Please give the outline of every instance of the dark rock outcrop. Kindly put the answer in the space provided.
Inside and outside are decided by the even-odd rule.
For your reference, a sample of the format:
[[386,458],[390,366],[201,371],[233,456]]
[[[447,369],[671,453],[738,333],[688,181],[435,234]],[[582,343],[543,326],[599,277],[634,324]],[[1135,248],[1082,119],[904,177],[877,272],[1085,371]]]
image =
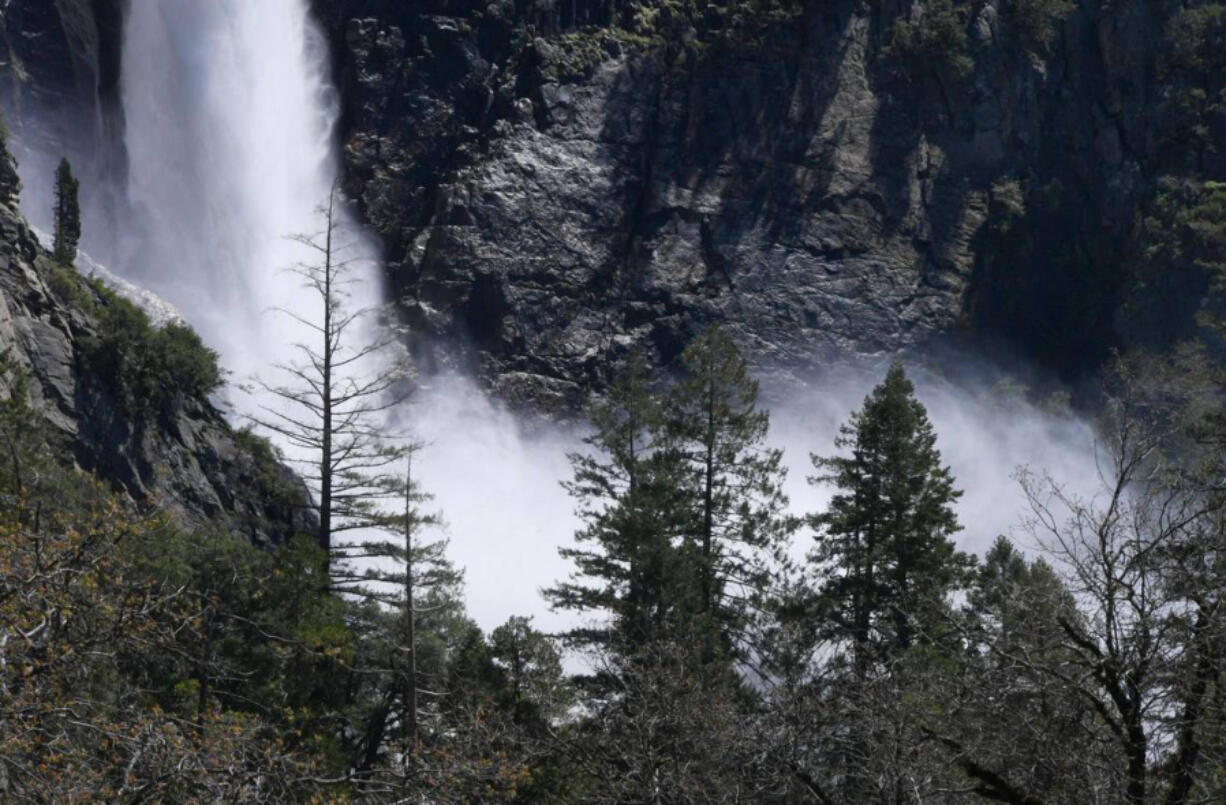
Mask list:
[[[646,347],[661,365],[670,363],[691,335],[714,321],[725,323],[761,366],[803,373],[842,354],[926,348],[950,338],[1004,346],[1073,378],[1094,369],[1112,346],[1151,342],[1153,333],[1127,313],[1141,243],[1138,224],[1165,173],[1222,176],[1221,154],[1203,143],[1221,142],[1226,128],[1214,102],[1192,123],[1175,114],[1187,88],[1220,98],[1222,75],[1178,66],[1172,29],[1184,7],[1170,2],[1069,4],[993,0],[954,7],[965,53],[902,52],[893,33],[900,20],[923,26],[924,3],[791,3],[754,19],[755,3],[727,4],[744,12],[651,34],[624,23],[643,4],[317,2],[318,14],[331,34],[345,106],[344,137],[348,185],[386,245],[390,272],[413,325],[433,343],[421,356],[441,360],[474,359],[495,387],[510,396],[563,405],[580,398],[632,344]],[[1187,312],[1172,311],[1163,338],[1196,330]],[[609,25],[609,8],[621,9],[618,25]],[[437,345],[466,344],[460,356]]]
[[[86,308],[68,303],[54,287],[54,273],[70,270],[55,266],[30,229],[9,203],[0,202],[0,352],[8,369],[28,376],[32,404],[45,420],[45,434],[55,453],[94,473],[141,506],[155,506],[186,527],[237,531],[262,544],[279,543],[293,533],[311,530],[306,488],[259,440],[233,430],[209,401],[182,394],[169,395],[156,411],[134,410],[117,395],[101,367],[90,365],[82,345],[98,334],[99,322]],[[105,304],[109,297],[99,294],[90,303]],[[0,377],[0,394],[12,393]]]

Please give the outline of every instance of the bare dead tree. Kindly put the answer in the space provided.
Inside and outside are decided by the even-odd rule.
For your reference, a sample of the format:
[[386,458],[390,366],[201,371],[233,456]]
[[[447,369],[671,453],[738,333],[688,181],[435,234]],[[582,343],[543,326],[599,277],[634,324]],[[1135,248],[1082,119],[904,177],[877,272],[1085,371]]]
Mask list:
[[338,541],[341,534],[389,524],[388,504],[401,496],[401,482],[395,471],[412,447],[389,428],[388,412],[402,401],[408,378],[407,365],[390,354],[399,337],[396,329],[378,321],[380,309],[355,303],[354,289],[364,280],[358,267],[367,262],[356,234],[346,225],[340,188],[334,186],[318,211],[320,230],[290,237],[315,257],[289,269],[309,292],[315,307],[312,311],[279,307],[276,311],[301,326],[309,339],[293,344],[294,358],[275,366],[285,382],[273,383],[257,378],[256,387],[272,399],[253,420],[288,446],[288,457],[317,495],[317,542],[329,557],[334,586],[348,589],[356,581],[343,568],[355,549]]
[[404,402],[410,378],[408,364],[393,353],[402,335],[378,307],[364,306],[358,301],[364,255],[357,234],[348,227],[339,188],[334,187],[319,211],[320,230],[291,237],[314,257],[290,269],[310,292],[314,310],[278,309],[307,332],[309,340],[294,344],[294,359],[277,367],[286,382],[276,385],[259,381],[259,387],[272,398],[255,422],[281,439],[316,495],[319,521],[316,539],[328,558],[327,578],[330,590],[363,603],[355,624],[370,647],[360,661],[363,673],[378,681],[355,744],[356,768],[370,776],[381,762],[401,758],[406,769],[417,748],[421,726],[419,696],[425,684],[419,666],[419,618],[424,610],[457,606],[462,575],[446,558],[446,541],[422,539],[426,528],[439,523],[439,517],[422,509],[432,497],[420,490],[413,475],[413,457],[421,445],[399,426],[396,408]]
[[[1097,489],[1081,495],[1048,474],[1023,471],[1019,477],[1030,507],[1026,528],[1056,573],[1069,603],[1056,606],[1025,604],[1032,636],[1019,641],[1020,631],[999,629],[984,642],[995,666],[1009,671],[1005,686],[980,678],[996,702],[1009,702],[1008,715],[1024,731],[1028,719],[1040,742],[1065,746],[1063,758],[1050,758],[1048,779],[1071,776],[1070,757],[1088,761],[1075,793],[1085,801],[1177,805],[1221,800],[1224,659],[1223,526],[1226,522],[1217,461],[1205,464],[1187,433],[1187,401],[1172,376],[1160,372],[1156,380],[1134,362],[1122,361],[1108,385],[1109,399],[1099,427]],[[1066,801],[1063,796],[1037,788],[1039,781],[978,735],[955,740],[943,729],[938,738],[952,750],[958,763],[996,799],[1012,802]],[[1031,766],[1044,758],[1044,752],[1027,752]],[[963,701],[973,701],[978,694],[972,690]],[[1058,742],[1057,724],[1067,734]]]

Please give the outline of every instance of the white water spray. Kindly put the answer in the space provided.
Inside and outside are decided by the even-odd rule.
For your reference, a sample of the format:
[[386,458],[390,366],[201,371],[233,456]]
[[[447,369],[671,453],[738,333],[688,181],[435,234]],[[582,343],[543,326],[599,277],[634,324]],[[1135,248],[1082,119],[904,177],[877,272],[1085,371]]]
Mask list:
[[[304,337],[287,318],[266,313],[273,306],[296,307],[313,302],[283,270],[305,256],[285,235],[317,230],[314,207],[327,196],[336,172],[331,137],[338,105],[328,79],[328,58],[322,37],[310,21],[305,0],[132,0],[127,24],[122,91],[131,164],[130,196],[137,208],[120,271],[130,279],[147,284],[176,304],[240,379],[285,359],[293,342]],[[559,481],[569,473],[564,453],[578,446],[575,433],[525,435],[513,417],[492,404],[470,382],[436,378],[410,410],[420,436],[432,444],[422,454],[422,478],[451,523],[452,554],[467,571],[470,610],[483,628],[492,628],[513,614],[539,614],[538,624],[550,630],[566,626],[568,615],[547,615],[537,590],[562,578],[570,568],[556,555],[556,546],[570,542],[577,523]],[[958,508],[965,524],[963,547],[981,551],[1015,521],[1022,501],[1009,476],[1017,464],[1060,465],[1084,471],[1086,433],[1024,406],[1007,414],[955,387],[922,383],[921,398],[930,405],[944,455],[969,491]],[[879,377],[859,376],[777,408],[771,441],[788,446],[789,487],[797,513],[822,507],[828,492],[807,486],[808,450],[831,453],[833,433]],[[380,296],[373,271],[366,284],[370,302]],[[798,554],[808,548],[808,535],[797,538]]]
[[[123,240],[120,273],[148,285],[182,310],[240,381],[287,358],[290,345],[306,335],[287,318],[269,313],[273,307],[289,308],[310,318],[312,298],[286,270],[309,256],[286,236],[316,232],[321,226],[314,209],[326,199],[337,172],[332,140],[338,105],[330,79],[326,42],[309,17],[306,0],[132,0],[126,24],[122,73],[122,96],[130,161],[129,196],[134,211],[131,231]],[[364,283],[371,302],[379,297],[373,270]]]

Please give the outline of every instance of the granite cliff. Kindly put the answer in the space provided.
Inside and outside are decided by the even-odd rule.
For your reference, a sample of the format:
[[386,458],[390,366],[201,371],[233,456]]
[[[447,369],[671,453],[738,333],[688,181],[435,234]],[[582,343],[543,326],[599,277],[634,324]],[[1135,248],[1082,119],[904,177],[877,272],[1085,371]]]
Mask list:
[[[1226,13],[1215,3],[1030,0],[815,2],[789,0],[612,2],[527,0],[314,0],[315,12],[329,39],[343,107],[341,130],[347,186],[385,247],[388,274],[416,335],[422,363],[468,365],[505,397],[551,407],[576,405],[634,344],[667,367],[692,335],[714,321],[726,323],[762,369],[799,377],[847,354],[929,350],[950,344],[1030,360],[1072,381],[1085,376],[1115,347],[1164,346],[1204,332],[1204,315],[1217,309],[1214,275],[1223,259],[1213,181],[1224,177]],[[20,114],[13,127],[49,126],[47,137],[93,138],[91,171],[102,187],[121,188],[125,162],[117,95],[123,0],[14,0],[5,11],[7,108],[28,109],[35,100],[54,115]],[[121,216],[122,202],[101,206]]]
[[277,543],[310,526],[305,487],[263,440],[232,428],[191,377],[192,368],[203,366],[206,373],[216,372],[209,355],[183,326],[173,344],[158,338],[160,330],[132,303],[104,285],[54,261],[16,209],[18,184],[11,157],[0,147],[0,385],[0,396],[7,400],[17,388],[24,387],[52,456],[98,475],[139,508],[156,507],[187,528],[222,528],[247,535],[258,544]]
[[455,361],[457,343],[504,395],[571,402],[605,378],[611,361],[637,343],[667,366],[693,334],[712,322],[726,322],[762,367],[801,374],[848,353],[927,349],[952,341],[1030,359],[1073,380],[1094,370],[1111,347],[1166,344],[1195,334],[1211,279],[1187,258],[1157,270],[1152,261],[1153,211],[1174,176],[1189,183],[1193,207],[1204,180],[1222,176],[1222,8],[1171,3],[947,2],[700,3],[346,2],[317,2],[319,16],[330,30],[346,110],[343,135],[349,186],[388,248],[389,270],[412,322],[437,347],[422,353]]

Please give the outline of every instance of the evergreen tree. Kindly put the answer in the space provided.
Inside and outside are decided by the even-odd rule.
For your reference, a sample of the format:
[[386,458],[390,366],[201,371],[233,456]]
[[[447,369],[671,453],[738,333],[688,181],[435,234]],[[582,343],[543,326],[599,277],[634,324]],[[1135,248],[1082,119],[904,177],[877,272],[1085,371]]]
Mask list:
[[684,464],[687,518],[683,549],[694,576],[692,608],[701,632],[705,662],[743,642],[746,628],[762,603],[778,565],[786,561],[783,553],[793,522],[784,512],[788,501],[781,488],[787,470],[782,466],[782,451],[764,446],[769,427],[769,414],[757,408],[758,384],[750,375],[745,360],[727,333],[714,327],[695,339],[682,355],[686,378],[674,387],[666,402],[663,427],[668,443]]
[[506,684],[504,700],[518,723],[527,725],[544,726],[564,716],[569,700],[565,687],[560,656],[550,638],[532,627],[530,617],[512,616],[507,622],[493,630],[489,636],[490,658],[504,672]]
[[0,203],[6,204],[15,209],[18,203],[21,189],[21,182],[17,170],[17,164],[9,147],[10,134],[4,120],[0,117]]
[[[1011,795],[1018,801],[1072,802],[1093,785],[1085,779],[1085,767],[1108,765],[1102,742],[1085,740],[1091,715],[1078,693],[1051,685],[1049,675],[1077,677],[1080,673],[1073,663],[1075,656],[1063,646],[1064,630],[1060,624],[1079,621],[1075,601],[1055,570],[1041,558],[1029,561],[1008,539],[999,536],[975,573],[968,590],[963,637],[966,648],[955,661],[938,664],[927,687],[935,693],[929,715],[923,716],[925,733],[956,749],[954,763],[971,781],[1006,802]],[[1003,784],[985,771],[994,769],[1007,770],[1009,783]],[[1016,795],[1027,791],[1034,799]]]
[[576,501],[585,526],[576,535],[577,548],[561,548],[560,553],[575,563],[575,579],[544,591],[554,608],[611,615],[610,622],[574,628],[564,636],[573,644],[629,653],[663,635],[679,604],[676,543],[684,525],[682,467],[675,451],[669,449],[661,432],[661,401],[649,388],[642,359],[635,355],[610,389],[607,399],[590,415],[594,431],[584,442],[590,450],[569,455],[575,477],[563,485]]
[[944,598],[964,572],[967,561],[949,538],[961,528],[952,506],[961,494],[935,446],[936,436],[923,405],[915,399],[913,385],[896,362],[835,439],[836,447],[849,450],[850,455],[812,458],[818,473],[810,483],[830,483],[839,487],[826,512],[811,516],[818,533],[817,546],[810,558],[822,567],[825,578],[820,591],[835,636],[852,639],[858,661],[868,659],[870,645],[889,650],[909,648],[929,624],[924,619],[944,604]]
[[410,450],[402,483],[403,514],[379,524],[389,537],[377,540],[372,533],[347,551],[346,558],[361,565],[332,570],[334,587],[369,603],[359,618],[365,639],[372,643],[364,659],[364,672],[387,679],[375,706],[364,714],[365,728],[364,766],[369,770],[381,754],[399,750],[407,758],[438,719],[436,702],[423,701],[423,691],[437,690],[444,673],[437,642],[462,607],[463,572],[454,566],[447,554],[447,540],[428,538],[427,530],[440,524],[441,517],[423,509],[434,497],[420,488],[412,473],[413,450]]
[[76,257],[81,231],[80,213],[78,196],[79,182],[73,175],[70,164],[66,158],[62,158],[57,168],[55,183],[54,232],[53,253],[56,261],[64,265],[71,265]]
[[731,340],[716,328],[695,340],[682,356],[687,376],[665,395],[649,390],[641,361],[636,359],[612,389],[608,402],[593,413],[592,453],[571,455],[576,477],[566,487],[580,503],[579,513],[588,524],[576,539],[593,547],[565,548],[561,553],[574,561],[580,582],[563,583],[545,592],[556,608],[611,612],[612,623],[570,632],[571,641],[608,647],[625,656],[663,638],[699,648],[703,664],[725,656],[742,638],[772,579],[771,559],[779,559],[790,528],[781,487],[784,472],[781,452],[763,446],[770,418],[757,408],[757,385]]

